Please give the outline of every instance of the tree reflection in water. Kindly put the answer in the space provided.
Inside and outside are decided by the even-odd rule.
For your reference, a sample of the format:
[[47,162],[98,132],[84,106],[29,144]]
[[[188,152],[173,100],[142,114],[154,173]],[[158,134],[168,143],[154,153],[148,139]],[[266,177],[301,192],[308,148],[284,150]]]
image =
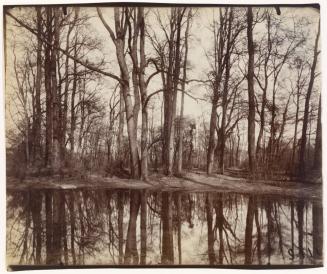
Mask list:
[[146,190],[84,190],[45,190],[9,191],[7,203],[7,255],[9,264],[41,265],[128,264],[185,264],[212,265],[225,264],[229,265],[252,264],[266,265],[271,264],[322,264],[322,204],[316,201],[293,200],[275,196],[249,196],[227,193],[214,193],[153,192]]

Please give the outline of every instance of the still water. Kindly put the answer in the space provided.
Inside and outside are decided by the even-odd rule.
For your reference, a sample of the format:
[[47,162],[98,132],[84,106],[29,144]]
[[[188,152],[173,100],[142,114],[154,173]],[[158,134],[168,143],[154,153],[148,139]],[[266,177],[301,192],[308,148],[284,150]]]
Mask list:
[[277,196],[249,196],[233,193],[223,193],[159,192],[140,190],[42,190],[8,191],[7,196],[7,265],[104,265],[135,264],[148,265],[168,264],[183,265],[263,265],[322,265],[322,208],[321,201],[300,200]]

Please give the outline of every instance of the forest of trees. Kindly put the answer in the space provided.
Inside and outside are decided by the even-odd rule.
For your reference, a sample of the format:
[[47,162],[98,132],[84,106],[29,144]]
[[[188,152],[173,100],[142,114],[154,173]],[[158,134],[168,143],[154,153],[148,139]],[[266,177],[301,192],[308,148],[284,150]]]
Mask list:
[[[179,175],[192,170],[224,174],[230,169],[243,171],[258,178],[273,178],[277,175],[304,177],[314,170],[321,171],[321,113],[319,44],[320,32],[319,10],[312,8],[226,7],[207,9],[176,6],[171,8],[131,6],[127,7],[32,6],[5,8],[6,104],[7,174],[20,177],[46,175],[74,176],[90,174],[147,180],[154,171],[168,176]],[[189,101],[204,105],[209,111],[190,110],[186,108]],[[200,60],[194,57],[197,51],[202,53]],[[202,49],[199,40],[207,46]]]

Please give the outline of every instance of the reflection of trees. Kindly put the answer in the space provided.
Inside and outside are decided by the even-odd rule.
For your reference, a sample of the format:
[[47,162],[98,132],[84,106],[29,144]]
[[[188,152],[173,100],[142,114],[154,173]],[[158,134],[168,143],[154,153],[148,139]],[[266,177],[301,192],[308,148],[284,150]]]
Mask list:
[[29,233],[30,221],[31,223],[30,216],[30,197],[29,193],[26,193],[26,195],[24,195],[24,201],[26,206],[25,207],[22,216],[23,214],[25,221],[25,225],[24,223],[25,228],[23,234],[21,244],[17,245],[19,246],[21,245],[23,246],[22,251],[19,262],[20,264],[24,262],[24,261],[29,262],[31,258],[29,257],[28,256],[28,249]]
[[31,195],[31,206],[33,225],[33,236],[35,240],[35,264],[41,264],[41,260],[42,240],[42,221],[41,217],[42,203],[42,197],[41,193],[37,192],[32,192]]
[[303,229],[303,221],[304,207],[304,203],[302,200],[298,200],[296,205],[297,209],[298,223],[298,240],[299,252],[299,256],[301,264],[303,263],[304,254],[303,245],[303,238],[304,234]]
[[207,194],[206,197],[206,211],[208,238],[207,236],[208,244],[208,253],[209,263],[210,265],[215,264],[216,261],[214,249],[214,241],[215,241],[212,224],[213,224],[213,221],[212,202],[211,198],[209,194]]
[[[207,225],[208,241],[208,252],[209,264],[217,264],[215,263],[223,264],[225,260],[227,264],[233,264],[233,262],[237,256],[239,248],[240,240],[236,234],[236,231],[239,219],[238,212],[238,200],[236,195],[229,194],[231,195],[214,194],[216,195],[206,194],[205,207]],[[216,257],[215,242],[218,242],[218,261]],[[215,219],[215,225],[213,222]]]
[[128,228],[125,251],[124,262],[126,264],[138,264],[139,258],[138,259],[138,254],[136,240],[136,222],[140,205],[140,196],[138,191],[136,191],[132,190],[130,194],[130,215],[128,227]]
[[246,221],[245,238],[245,264],[252,264],[252,239],[253,223],[255,212],[255,206],[254,197],[252,196],[249,197],[248,205]]
[[147,192],[145,189],[141,194],[141,220],[140,224],[141,236],[141,249],[140,264],[145,265],[146,263],[146,259],[147,239]]
[[68,195],[69,197],[69,206],[68,206],[70,218],[70,243],[72,262],[75,266],[76,262],[75,245],[75,231],[76,227],[75,220],[75,200],[73,191],[70,191]]
[[[305,201],[286,202],[272,197],[246,197],[235,194],[221,194],[217,193],[193,194],[178,192],[151,192],[143,190],[93,190],[32,190],[12,193],[8,196],[8,217],[9,223],[7,240],[10,245],[10,253],[14,254],[19,264],[80,264],[89,263],[100,255],[104,262],[110,264],[141,264],[152,263],[173,264],[175,261],[182,265],[183,252],[190,252],[188,245],[182,246],[183,242],[191,236],[199,237],[198,230],[207,227],[206,231],[203,235],[207,241],[204,254],[210,264],[240,264],[244,258],[246,264],[265,264],[276,258],[283,260],[301,259],[299,263],[310,262],[312,254],[317,263],[321,262],[322,254],[322,209],[320,204],[314,202],[311,209]],[[197,256],[202,256],[201,247],[194,251]],[[290,256],[283,257],[286,249]],[[174,259],[174,248],[178,253]],[[313,234],[309,230],[312,224]],[[139,224],[136,220],[140,215]]]
[[172,203],[172,194],[169,192],[163,192],[162,195],[162,206],[161,210],[162,226],[162,263],[165,264],[173,264],[174,262],[174,256],[173,235],[173,224]]
[[313,237],[313,255],[314,259],[321,263],[323,250],[323,210],[322,205],[315,202],[313,202],[312,207],[312,217]]

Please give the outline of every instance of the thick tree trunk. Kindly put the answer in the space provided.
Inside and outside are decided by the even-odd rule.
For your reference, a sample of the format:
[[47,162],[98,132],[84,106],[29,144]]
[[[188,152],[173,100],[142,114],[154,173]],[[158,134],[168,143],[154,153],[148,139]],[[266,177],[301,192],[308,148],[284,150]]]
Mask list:
[[139,178],[139,157],[138,155],[136,127],[134,119],[134,111],[132,102],[131,98],[129,82],[129,73],[125,57],[124,43],[125,35],[122,30],[122,26],[119,26],[119,22],[120,14],[119,8],[115,8],[115,18],[116,30],[117,36],[114,42],[116,47],[116,54],[119,65],[121,71],[122,79],[122,91],[124,99],[127,125],[127,129],[128,135],[130,152],[131,160],[131,174],[132,178]]
[[207,155],[207,174],[211,174],[213,170],[214,156],[214,154],[216,147],[215,135],[217,122],[217,117],[218,97],[218,92],[215,92],[214,95],[212,102],[211,116],[210,120],[209,133],[209,141]]
[[254,83],[254,56],[253,33],[253,17],[252,8],[248,6],[247,15],[247,27],[248,49],[249,60],[248,65],[248,76],[247,74],[248,82],[248,102],[249,106],[248,119],[248,147],[249,169],[250,173],[253,174],[255,167],[255,106]]
[[181,23],[183,16],[180,7],[172,9],[170,24],[170,36],[168,42],[169,46],[167,75],[166,84],[164,84],[164,134],[163,151],[164,173],[166,175],[173,175],[174,149],[174,145],[175,125],[174,125],[176,114],[177,92],[178,87],[179,83],[180,69],[180,61],[181,31]]
[[97,10],[100,18],[103,24],[108,31],[115,46],[116,50],[116,55],[121,74],[120,85],[121,83],[121,91],[123,95],[125,106],[125,110],[126,116],[129,145],[131,164],[131,178],[139,178],[140,176],[139,159],[137,143],[137,128],[135,123],[134,114],[134,109],[131,97],[130,88],[130,80],[128,67],[126,61],[125,50],[126,26],[126,21],[120,19],[126,12],[125,7],[120,11],[121,8],[115,6],[114,10],[115,30],[115,35],[109,26],[105,21],[101,12],[99,8]]
[[220,132],[220,136],[219,141],[220,145],[219,154],[219,171],[222,175],[224,172],[224,162],[225,150],[225,146],[226,138],[225,140],[226,128],[226,121],[228,98],[228,94],[229,82],[228,84],[230,73],[230,61],[231,41],[231,36],[233,17],[233,8],[230,8],[230,11],[228,21],[228,25],[227,38],[225,58],[224,57],[225,65],[225,75],[223,92],[222,101],[222,118]]
[[42,117],[41,110],[41,94],[42,72],[42,41],[40,38],[41,35],[43,35],[42,28],[42,20],[43,20],[41,11],[41,7],[36,7],[37,15],[37,31],[38,35],[36,64],[37,66],[36,72],[35,87],[35,113],[34,136],[34,160],[37,165],[40,165],[41,157],[42,153],[41,140],[41,121]]
[[59,9],[57,8],[53,8],[54,14],[54,30],[53,28],[54,36],[54,43],[51,54],[51,85],[53,100],[53,146],[51,166],[53,173],[59,173],[62,167],[61,165],[62,159],[60,149],[62,140],[61,139],[60,116],[61,101],[60,94],[58,91],[57,82],[57,60],[58,56],[57,53],[57,49],[59,45]]
[[268,64],[270,57],[272,48],[271,35],[271,22],[270,15],[271,14],[267,13],[267,36],[268,50],[265,58],[264,65],[264,84],[262,88],[262,101],[260,113],[260,127],[257,142],[256,153],[256,157],[258,160],[260,155],[261,157],[261,161],[264,160],[262,153],[261,154],[264,145],[265,145],[262,141],[264,131],[265,123],[265,111],[267,100],[267,96],[268,82],[269,84],[268,77],[269,79],[268,70]]
[[139,21],[140,31],[140,59],[139,78],[139,82],[141,98],[142,106],[142,121],[141,144],[141,176],[143,180],[147,180],[148,176],[148,116],[147,95],[147,88],[145,80],[145,69],[146,65],[145,50],[145,28],[144,7],[139,7],[138,10]]
[[187,74],[187,70],[188,48],[188,40],[190,23],[192,12],[191,8],[188,13],[186,30],[185,31],[184,53],[183,72],[183,76],[181,86],[181,104],[179,122],[179,130],[178,155],[177,174],[181,174],[182,173],[183,165],[183,147],[184,125],[184,105],[185,89]]
[[223,70],[222,56],[223,52],[224,44],[223,36],[224,18],[220,8],[220,26],[217,35],[216,33],[216,29],[214,29],[214,33],[215,41],[214,45],[215,51],[215,68],[217,69],[215,72],[215,77],[213,87],[213,92],[211,113],[209,129],[209,138],[207,154],[207,174],[211,174],[213,170],[214,156],[217,144],[215,136],[216,131],[217,127],[217,109],[218,105],[220,84],[222,76]]

